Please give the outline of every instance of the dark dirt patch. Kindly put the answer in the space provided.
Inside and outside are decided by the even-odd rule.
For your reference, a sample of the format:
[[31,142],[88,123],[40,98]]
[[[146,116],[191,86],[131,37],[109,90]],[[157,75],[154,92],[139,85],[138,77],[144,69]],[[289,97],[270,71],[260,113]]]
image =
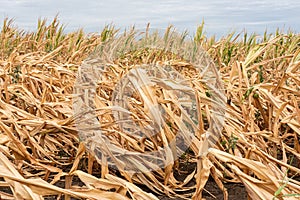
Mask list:
[[[228,199],[231,200],[247,200],[247,193],[245,188],[242,184],[230,183],[225,183],[224,185],[228,192]],[[205,198],[207,200],[219,200],[224,199],[223,193],[218,187],[215,183],[214,181],[210,181],[206,184],[205,189],[207,190],[203,192],[203,198]],[[210,192],[211,194],[207,193]]]

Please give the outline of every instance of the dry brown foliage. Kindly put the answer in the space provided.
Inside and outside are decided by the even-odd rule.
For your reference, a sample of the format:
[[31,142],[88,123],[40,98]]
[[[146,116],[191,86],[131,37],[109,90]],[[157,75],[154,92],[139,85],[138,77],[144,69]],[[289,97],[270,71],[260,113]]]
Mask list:
[[[130,163],[142,173],[131,174],[120,165],[115,168],[110,168],[105,164],[105,156],[101,162],[94,157],[93,151],[86,151],[85,145],[92,150],[96,149],[86,140],[80,142],[75,121],[81,116],[74,116],[72,105],[74,87],[80,66],[86,64],[90,66],[104,62],[88,56],[108,40],[117,32],[111,27],[106,27],[101,34],[86,35],[81,31],[65,34],[56,19],[48,26],[45,21],[39,21],[37,32],[25,32],[13,27],[10,20],[5,21],[0,34],[0,175],[0,199],[43,199],[50,195],[58,199],[63,195],[66,200],[71,197],[87,199],[158,199],[155,195],[162,194],[174,197],[201,199],[205,184],[211,176],[227,198],[227,192],[223,185],[224,181],[244,183],[250,199],[298,199],[300,192],[299,172],[300,148],[299,140],[300,122],[300,35],[292,33],[257,36],[238,35],[233,39],[233,34],[217,40],[203,36],[201,27],[196,34],[194,45],[203,47],[218,66],[224,86],[227,99],[225,120],[220,140],[203,155],[203,147],[205,142],[203,134],[211,122],[212,105],[207,102],[217,94],[208,92],[196,68],[176,52],[138,50],[128,52],[123,57],[115,58],[109,57],[109,62],[104,66],[101,79],[97,86],[97,94],[95,98],[97,115],[101,122],[101,130],[119,150],[125,149],[134,152],[151,151],[163,146],[175,137],[176,128],[186,131],[177,121],[181,115],[174,105],[178,104],[170,93],[154,88],[144,88],[144,97],[136,96],[132,101],[132,113],[137,124],[150,123],[151,118],[147,110],[146,100],[153,104],[156,100],[170,100],[164,103],[171,125],[151,140],[135,137],[123,131],[115,124],[112,111],[112,95],[117,82],[131,69],[146,63],[166,63],[189,80],[189,84],[198,92],[197,97],[200,104],[198,110],[201,114],[196,134],[191,143],[191,147],[179,160],[164,168],[150,172],[144,169],[155,168],[149,162]],[[188,172],[183,172],[181,165],[194,165],[195,169]],[[153,193],[146,192],[138,186],[147,186]],[[177,173],[187,173],[184,179],[178,179]],[[166,159],[172,159],[174,155],[171,148]],[[156,82],[163,85],[170,84],[162,80]],[[13,193],[5,192],[8,186]],[[172,85],[173,89],[184,90]],[[101,52],[110,51],[103,48]]]

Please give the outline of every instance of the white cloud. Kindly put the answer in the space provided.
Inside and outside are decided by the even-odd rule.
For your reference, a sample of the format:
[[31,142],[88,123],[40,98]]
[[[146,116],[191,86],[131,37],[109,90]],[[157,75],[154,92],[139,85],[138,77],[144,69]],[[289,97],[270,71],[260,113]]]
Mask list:
[[[180,0],[126,0],[112,0],[108,1],[100,0],[63,0],[1,0],[0,15],[0,24],[5,17],[15,18],[15,23],[18,27],[33,30],[36,26],[39,17],[51,19],[58,13],[61,22],[67,24],[66,31],[72,31],[84,26],[86,31],[98,31],[106,25],[112,22],[117,26],[123,28],[128,27],[135,24],[138,27],[145,27],[148,22],[152,23],[152,27],[165,28],[169,24],[173,24],[180,29],[189,29],[193,32],[196,27],[204,18],[207,25],[207,31],[211,31],[222,34],[233,28],[240,30],[247,27],[261,29],[266,25],[273,25],[281,27],[284,25],[292,26],[295,28],[300,27],[300,16],[298,13],[300,6],[300,1],[284,0],[256,0],[252,1],[236,0],[214,0],[210,1],[202,0],[188,0],[184,1]],[[273,12],[278,9],[282,12]]]

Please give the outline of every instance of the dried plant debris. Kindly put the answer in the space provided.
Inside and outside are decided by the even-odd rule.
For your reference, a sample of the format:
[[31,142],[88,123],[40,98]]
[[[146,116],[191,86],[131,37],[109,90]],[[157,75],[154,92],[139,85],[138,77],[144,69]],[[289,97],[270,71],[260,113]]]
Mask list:
[[101,32],[87,35],[81,30],[67,34],[63,32],[64,27],[55,19],[49,24],[44,20],[39,20],[37,31],[25,32],[15,27],[11,20],[4,20],[0,36],[0,199],[137,199],[158,199],[159,195],[185,199],[201,199],[206,184],[210,176],[223,193],[224,199],[229,199],[224,182],[243,183],[250,199],[298,199],[300,195],[299,173],[300,151],[299,139],[300,129],[300,49],[300,35],[291,32],[270,34],[266,33],[262,36],[233,33],[218,40],[203,33],[203,25],[199,27],[194,38],[188,38],[187,33],[177,34],[171,27],[163,34],[148,31],[140,32],[133,29],[122,34],[113,27],[107,27]]

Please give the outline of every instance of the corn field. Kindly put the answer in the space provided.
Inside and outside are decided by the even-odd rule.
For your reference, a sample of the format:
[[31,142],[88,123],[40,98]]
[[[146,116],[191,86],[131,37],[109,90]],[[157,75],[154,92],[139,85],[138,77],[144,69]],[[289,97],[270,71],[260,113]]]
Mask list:
[[[102,32],[86,34],[83,30],[64,34],[64,26],[55,18],[49,25],[46,20],[39,20],[36,31],[27,32],[16,27],[11,19],[4,20],[0,36],[0,199],[119,199],[156,200],[162,195],[172,198],[202,200],[207,181],[213,181],[223,193],[224,199],[228,199],[228,192],[223,183],[241,183],[245,187],[249,199],[299,199],[300,193],[300,34],[289,31],[261,35],[242,33],[233,33],[218,39],[206,36],[202,24],[191,40],[186,41],[187,33],[177,35],[176,40],[172,40],[172,27],[167,28],[163,35],[148,36],[147,27],[139,43],[134,43],[132,37],[137,31],[133,28],[124,33],[112,26],[105,27]],[[140,88],[139,93],[133,92],[128,105],[133,125],[123,128],[116,121],[116,108],[113,104],[115,100],[123,97],[113,96],[116,89],[124,91],[118,84],[123,77],[133,78],[132,69],[156,63],[158,66],[169,66],[172,72],[187,81],[180,86],[175,85],[165,80],[166,76],[155,78],[157,85],[172,88],[167,90],[154,86]],[[98,67],[102,74],[95,83],[94,106],[94,114],[100,123],[100,127],[83,126],[84,116],[74,113],[74,100],[90,101],[81,96],[74,99],[75,89],[84,93],[84,86],[80,80],[81,66]],[[222,94],[209,90],[201,72],[202,68],[197,68],[186,58],[191,58],[190,52],[205,52],[203,65],[215,64],[208,69],[219,71],[216,83],[222,82]],[[134,126],[146,127],[159,124],[160,120],[154,117],[157,113],[150,113],[149,108],[158,102],[165,113],[167,126],[163,128],[156,134],[148,137],[133,134]],[[194,116],[198,123],[194,124],[184,111],[179,99],[170,90],[185,93],[188,87],[196,92],[197,112]],[[176,136],[178,132],[187,140],[189,133],[194,133],[187,149],[176,158],[176,146],[168,145]],[[136,153],[150,153],[162,148],[167,149],[166,159],[169,163],[161,168],[159,159],[155,154],[143,159],[135,157]],[[214,104],[225,110],[221,130],[210,129],[211,124],[220,122],[214,118]],[[108,154],[128,152],[132,162],[125,162],[124,157],[111,156],[116,165],[110,168]],[[218,137],[206,139],[206,130],[215,131]],[[96,129],[100,129],[107,140],[92,135]],[[139,80],[147,81],[145,77],[137,71]],[[150,72],[157,74],[163,70],[159,67]],[[107,141],[114,146],[113,150],[104,145]],[[140,173],[131,173],[126,167],[133,168]],[[148,48],[147,41],[159,48]],[[180,120],[191,123],[183,126]],[[164,50],[171,44],[173,49]],[[123,38],[121,46],[118,38]],[[215,100],[220,98],[224,104]],[[85,68],[89,71],[95,68]],[[122,120],[122,114],[117,116]]]

